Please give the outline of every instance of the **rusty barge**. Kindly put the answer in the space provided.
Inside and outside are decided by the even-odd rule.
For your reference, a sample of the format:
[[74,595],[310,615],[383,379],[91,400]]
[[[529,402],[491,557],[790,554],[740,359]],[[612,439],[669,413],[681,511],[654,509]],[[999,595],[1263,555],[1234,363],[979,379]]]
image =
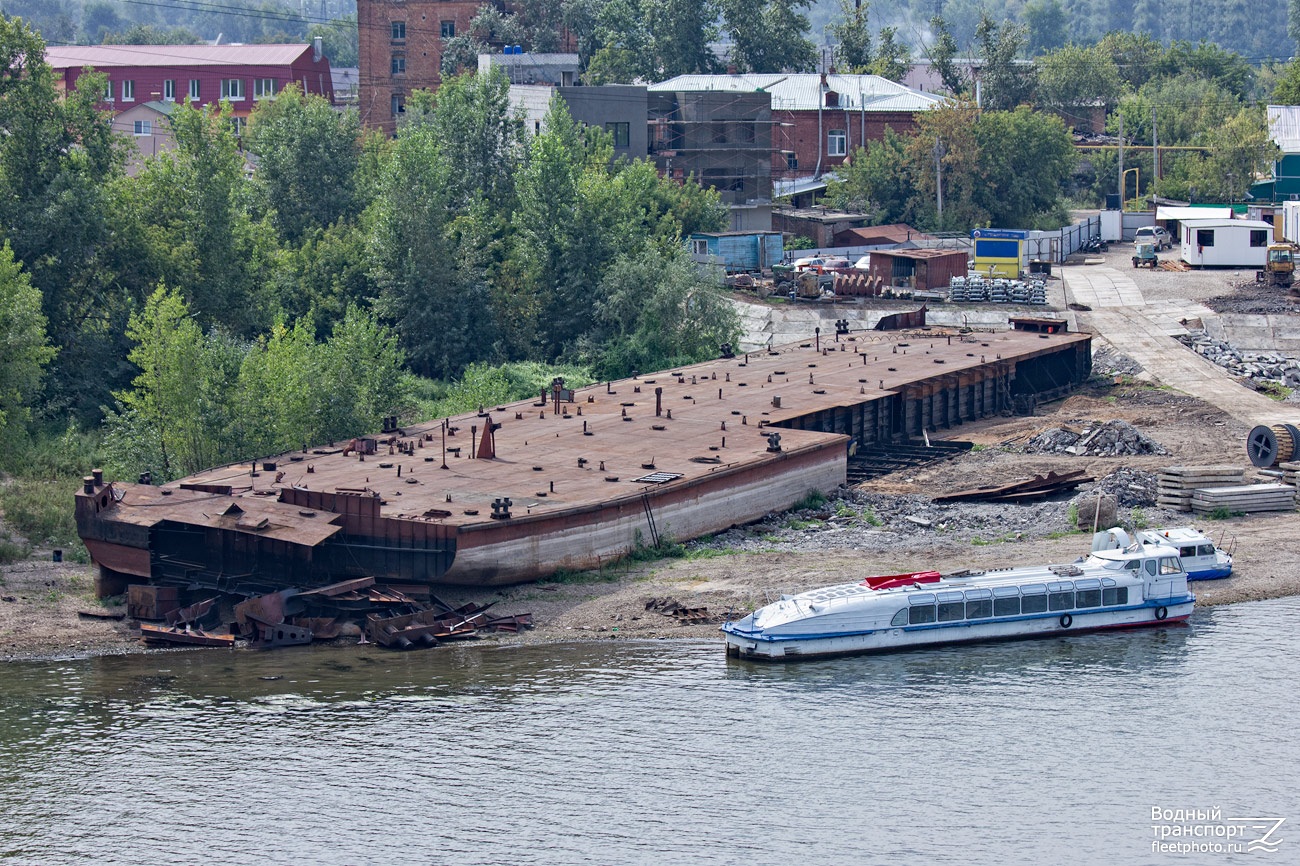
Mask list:
[[1086,379],[1091,369],[1090,335],[1071,333],[1054,320],[1031,319],[996,334],[960,334],[937,329],[843,334],[572,390],[560,383],[535,398],[438,421],[401,427],[391,418],[380,435],[228,465],[163,485],[108,481],[96,470],[76,496],[77,527],[97,567],[96,589],[104,597],[139,582],[249,594],[368,576],[398,584],[491,586],[525,582],[565,569],[591,569],[666,536],[682,540],[727,529],[789,507],[812,490],[830,491],[845,482],[849,443],[868,446],[904,440],[1063,395]]

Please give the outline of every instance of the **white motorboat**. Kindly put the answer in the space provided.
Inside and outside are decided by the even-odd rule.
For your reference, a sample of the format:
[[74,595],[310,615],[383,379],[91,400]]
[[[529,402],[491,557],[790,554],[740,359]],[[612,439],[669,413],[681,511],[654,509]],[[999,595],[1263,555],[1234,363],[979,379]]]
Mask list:
[[1152,530],[1138,530],[1132,540],[1124,529],[1113,528],[1094,536],[1093,550],[1124,549],[1135,541],[1143,545],[1166,545],[1176,548],[1190,581],[1228,578],[1232,574],[1233,558],[1230,552],[1215,544],[1209,536],[1192,526]]
[[836,585],[787,596],[741,619],[722,625],[728,653],[744,658],[777,660],[879,651],[964,642],[1057,635],[1078,631],[1160,625],[1184,621],[1191,614],[1196,597],[1188,591],[1187,576],[1175,546],[1133,543],[1122,549],[1098,550],[1075,563],[942,575],[936,571],[869,577],[859,583]]

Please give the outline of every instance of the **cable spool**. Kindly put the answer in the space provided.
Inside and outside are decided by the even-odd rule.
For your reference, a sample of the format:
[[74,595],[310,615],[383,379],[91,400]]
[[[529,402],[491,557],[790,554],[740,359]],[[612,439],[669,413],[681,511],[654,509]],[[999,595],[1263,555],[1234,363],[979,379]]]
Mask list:
[[1300,452],[1300,429],[1290,424],[1276,424],[1270,426],[1260,425],[1253,428],[1247,436],[1247,448],[1248,456],[1254,466],[1264,468],[1292,460],[1295,455]]

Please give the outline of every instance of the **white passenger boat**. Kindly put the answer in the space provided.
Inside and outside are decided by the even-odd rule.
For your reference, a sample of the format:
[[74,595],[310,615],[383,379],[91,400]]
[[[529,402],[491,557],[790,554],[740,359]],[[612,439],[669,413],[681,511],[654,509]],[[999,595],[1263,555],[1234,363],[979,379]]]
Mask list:
[[1113,528],[1094,536],[1093,550],[1126,548],[1135,540],[1144,545],[1167,545],[1176,548],[1190,581],[1228,578],[1232,571],[1233,559],[1231,554],[1214,543],[1211,538],[1193,527],[1178,527],[1165,529],[1136,531],[1136,539],[1131,539],[1125,529]]
[[997,639],[1058,635],[1077,631],[1159,625],[1184,621],[1192,611],[1195,598],[1188,590],[1187,575],[1174,546],[1132,543],[1128,548],[1096,551],[1076,563],[943,575],[934,571],[871,577],[860,582],[832,586],[787,596],[739,620],[722,625],[728,653],[750,659],[784,659],[903,649],[922,646]]

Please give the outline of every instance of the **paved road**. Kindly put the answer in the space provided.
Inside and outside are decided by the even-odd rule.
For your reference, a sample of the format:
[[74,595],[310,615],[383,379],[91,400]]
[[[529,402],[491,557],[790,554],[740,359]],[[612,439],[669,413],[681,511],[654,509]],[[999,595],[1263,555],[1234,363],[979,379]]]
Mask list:
[[1143,367],[1147,378],[1201,399],[1249,425],[1284,423],[1300,424],[1300,407],[1275,401],[1239,384],[1222,368],[1206,360],[1173,338],[1188,331],[1187,324],[1197,328],[1217,314],[1195,301],[1171,300],[1147,303],[1131,276],[1111,267],[1092,265],[1060,268],[1067,302],[1091,308],[1076,313],[1078,328],[1088,330]]

